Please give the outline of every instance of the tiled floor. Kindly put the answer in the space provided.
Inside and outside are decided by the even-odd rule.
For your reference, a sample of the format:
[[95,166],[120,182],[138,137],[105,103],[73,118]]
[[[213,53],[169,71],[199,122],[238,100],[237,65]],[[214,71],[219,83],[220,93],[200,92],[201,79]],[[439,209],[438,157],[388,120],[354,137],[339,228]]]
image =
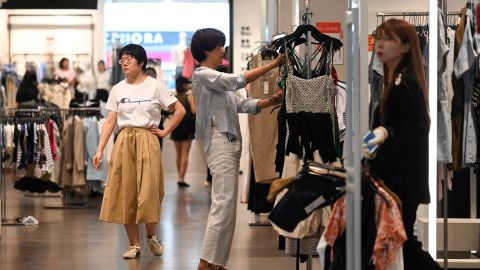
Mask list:
[[[196,144],[192,145],[191,162],[187,175],[187,181],[193,185],[187,189],[179,189],[176,184],[175,161],[173,142],[166,138],[164,143],[165,195],[162,218],[158,231],[159,236],[164,242],[166,250],[164,256],[157,258],[152,255],[144,242],[144,251],[139,259],[125,261],[120,257],[129,243],[121,225],[109,224],[98,221],[100,199],[89,199],[90,209],[43,209],[47,205],[59,204],[59,198],[25,198],[23,193],[13,189],[13,179],[9,176],[7,195],[7,217],[11,218],[32,215],[40,221],[40,225],[36,227],[1,227],[2,236],[0,243],[0,270],[26,269],[31,270],[38,269],[45,270],[109,269],[150,270],[157,269],[180,270],[195,270],[197,265],[209,206],[209,189],[203,186],[206,173],[203,159]],[[284,270],[295,270],[295,259],[277,250],[276,233],[269,227],[251,227],[247,224],[253,219],[253,214],[246,210],[246,205],[239,204],[236,231],[229,267],[232,270],[263,270],[267,269]],[[317,259],[313,260],[313,269],[320,269]],[[305,263],[299,269],[306,269]]]

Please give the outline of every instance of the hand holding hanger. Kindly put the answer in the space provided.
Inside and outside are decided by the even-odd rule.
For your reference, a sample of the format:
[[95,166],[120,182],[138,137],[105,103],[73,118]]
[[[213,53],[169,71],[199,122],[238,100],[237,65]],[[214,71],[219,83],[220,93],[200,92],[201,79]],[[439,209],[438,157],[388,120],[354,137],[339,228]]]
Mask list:
[[283,64],[284,64],[285,60],[285,54],[279,54],[274,60],[272,63],[273,63],[274,67],[277,67]]
[[281,88],[277,87],[275,90],[275,94],[273,95],[268,99],[272,106],[273,105],[280,104],[282,102],[283,96],[283,92]]

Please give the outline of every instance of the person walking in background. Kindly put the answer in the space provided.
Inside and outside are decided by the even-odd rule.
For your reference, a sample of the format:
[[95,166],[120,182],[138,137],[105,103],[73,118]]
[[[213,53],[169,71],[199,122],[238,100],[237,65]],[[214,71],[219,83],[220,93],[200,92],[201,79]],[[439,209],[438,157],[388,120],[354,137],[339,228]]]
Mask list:
[[174,142],[176,151],[176,163],[178,175],[178,181],[177,183],[179,187],[189,187],[190,185],[185,182],[185,176],[187,169],[189,156],[192,140],[194,139],[195,129],[195,121],[196,107],[194,97],[190,91],[191,84],[187,78],[181,76],[176,79],[176,97],[186,110],[186,115],[176,129],[172,131],[171,138]]
[[282,99],[282,92],[278,91],[268,99],[244,98],[232,92],[244,87],[270,70],[279,66],[285,60],[282,54],[269,64],[246,72],[242,75],[223,73],[216,70],[219,65],[223,62],[224,56],[225,35],[221,31],[211,28],[197,30],[192,37],[191,48],[193,57],[200,63],[200,67],[195,70],[192,79],[197,110],[196,119],[196,139],[203,141],[208,166],[213,176],[211,196],[212,201],[203,242],[198,270],[219,269],[224,269],[228,261],[235,230],[239,164],[241,151],[241,137],[238,113],[255,113],[264,108],[280,103]]
[[99,60],[97,64],[97,70],[95,75],[96,79],[96,99],[101,101],[103,102],[107,102],[109,94],[109,92],[111,88],[110,82],[111,78],[111,70],[107,70],[105,66],[105,62],[103,60]]
[[[130,246],[122,257],[126,259],[138,258],[141,251],[139,236],[139,223],[145,223],[147,242],[150,249],[155,256],[161,256],[163,252],[163,246],[156,235],[156,225],[160,222],[161,205],[164,194],[163,170],[161,159],[161,150],[157,137],[165,137],[178,125],[185,114],[185,110],[175,97],[160,82],[145,74],[147,59],[146,51],[141,45],[129,44],[122,48],[119,54],[119,62],[126,78],[112,88],[106,106],[109,112],[101,132],[99,144],[93,160],[94,167],[98,168],[104,148],[117,123],[120,131],[114,145],[110,163],[108,180],[105,190],[99,219],[107,222],[123,224],[129,239]],[[158,128],[161,116],[161,108],[166,106],[174,113],[168,125],[162,130]]]
[[[374,116],[373,129],[374,138],[367,142],[368,145],[381,145],[376,155],[371,162],[370,173],[374,178],[384,180],[387,186],[401,198],[402,208],[402,217],[407,239],[403,246],[403,252],[405,269],[440,269],[437,263],[432,259],[428,253],[422,250],[421,245],[414,236],[414,225],[419,204],[430,204],[430,198],[428,180],[428,137],[430,125],[428,90],[425,79],[418,36],[414,27],[406,21],[398,19],[390,19],[379,26],[377,30],[376,50],[379,61],[383,63],[385,77],[384,84],[384,93]],[[364,154],[369,155],[364,144]]]
[[76,73],[74,69],[70,67],[70,63],[68,58],[62,58],[59,63],[58,69],[55,72],[55,78],[58,80],[62,81],[67,82],[72,95],[73,97],[74,95],[74,87],[77,81],[76,78]]
[[22,107],[35,106],[38,101],[38,97],[39,93],[38,88],[38,84],[36,72],[33,70],[27,70],[24,75],[16,94],[16,101],[17,107]]

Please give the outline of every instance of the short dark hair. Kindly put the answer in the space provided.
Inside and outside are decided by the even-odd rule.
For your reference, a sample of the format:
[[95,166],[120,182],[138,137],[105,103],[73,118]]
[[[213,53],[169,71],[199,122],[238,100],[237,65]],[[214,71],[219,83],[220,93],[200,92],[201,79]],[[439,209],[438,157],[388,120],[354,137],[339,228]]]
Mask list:
[[61,69],[64,62],[67,61],[69,62],[69,59],[64,57],[65,58],[61,58],[61,60],[59,62],[59,66],[57,66]]
[[128,44],[121,49],[118,56],[120,60],[121,59],[123,55],[128,55],[136,59],[137,63],[142,63],[142,70],[144,71],[146,70],[147,60],[147,55],[145,50],[142,46],[135,44]]
[[103,60],[99,60],[97,63],[97,64],[101,64],[105,65],[105,62]]
[[176,90],[178,94],[179,94],[187,92],[187,89],[185,89],[184,84],[187,84],[192,83],[185,77],[181,76],[176,79]]
[[193,34],[191,42],[191,49],[193,57],[199,62],[204,61],[207,57],[204,51],[210,52],[219,46],[224,46],[226,41],[226,37],[225,37],[224,33],[219,30],[212,28],[205,28],[203,29],[199,29]]
[[149,76],[153,78],[157,78],[157,74],[156,70],[152,67],[147,67],[145,71],[145,73]]

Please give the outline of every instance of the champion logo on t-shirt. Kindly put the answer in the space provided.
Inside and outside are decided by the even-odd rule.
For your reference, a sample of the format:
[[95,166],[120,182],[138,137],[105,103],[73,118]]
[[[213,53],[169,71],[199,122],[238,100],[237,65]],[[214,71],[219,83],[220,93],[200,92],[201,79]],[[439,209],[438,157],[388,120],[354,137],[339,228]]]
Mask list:
[[124,104],[127,103],[138,103],[138,105],[142,105],[140,104],[146,102],[151,102],[151,99],[143,99],[135,100],[128,98],[122,98],[121,100],[120,98],[120,103]]

